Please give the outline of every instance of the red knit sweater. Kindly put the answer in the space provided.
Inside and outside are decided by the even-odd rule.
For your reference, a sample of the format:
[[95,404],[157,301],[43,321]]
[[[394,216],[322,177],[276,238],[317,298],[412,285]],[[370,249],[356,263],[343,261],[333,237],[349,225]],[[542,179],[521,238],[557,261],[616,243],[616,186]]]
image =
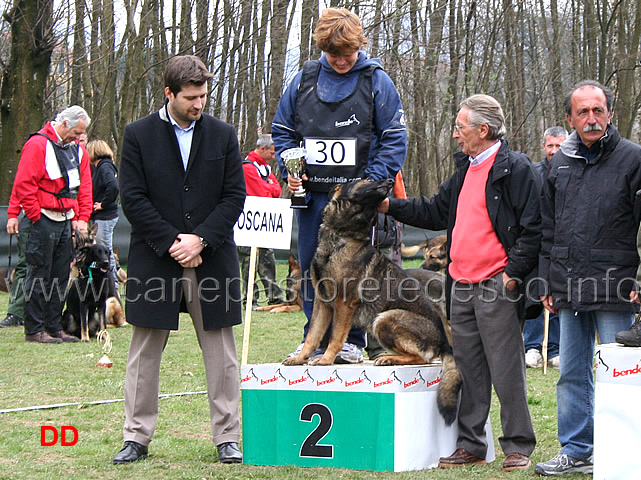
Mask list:
[[508,257],[494,230],[488,214],[486,199],[486,188],[489,172],[493,165],[496,154],[478,165],[471,165],[467,172],[459,195],[455,225],[452,234],[449,271],[452,279],[468,283],[476,283],[489,278],[503,271],[508,262]]

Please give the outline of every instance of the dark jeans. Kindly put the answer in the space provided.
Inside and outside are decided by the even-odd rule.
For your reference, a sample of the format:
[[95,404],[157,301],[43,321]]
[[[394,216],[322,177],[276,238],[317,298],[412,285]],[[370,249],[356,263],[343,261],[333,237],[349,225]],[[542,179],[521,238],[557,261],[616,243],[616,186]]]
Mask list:
[[26,248],[27,271],[25,285],[25,335],[31,335],[42,331],[55,332],[61,330],[60,321],[64,304],[72,257],[72,245],[70,227],[70,221],[57,222],[42,216],[37,222],[33,223]]
[[[535,319],[525,320],[524,333],[525,352],[531,349],[535,349],[541,352],[544,332],[544,311]],[[548,344],[548,360],[559,355],[559,343],[560,331],[558,314],[549,314],[549,321]]]

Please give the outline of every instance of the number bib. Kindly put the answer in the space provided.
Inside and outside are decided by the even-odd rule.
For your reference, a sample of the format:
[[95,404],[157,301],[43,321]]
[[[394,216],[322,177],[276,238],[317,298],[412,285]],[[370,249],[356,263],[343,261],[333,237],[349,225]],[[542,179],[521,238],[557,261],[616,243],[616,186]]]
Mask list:
[[372,74],[376,67],[368,67],[359,72],[353,91],[341,100],[329,102],[321,99],[318,94],[317,81],[319,77],[320,65],[319,61],[308,61],[304,65],[296,103],[296,119],[295,128],[297,141],[303,142],[306,152],[306,165],[305,172],[308,179],[304,184],[305,190],[319,192],[328,192],[337,184],[345,183],[363,178],[369,159],[373,120]]
[[342,166],[356,166],[356,156],[357,138],[341,138],[337,139],[323,138],[304,138],[304,145],[307,153],[306,160],[306,165],[327,166],[333,167]]

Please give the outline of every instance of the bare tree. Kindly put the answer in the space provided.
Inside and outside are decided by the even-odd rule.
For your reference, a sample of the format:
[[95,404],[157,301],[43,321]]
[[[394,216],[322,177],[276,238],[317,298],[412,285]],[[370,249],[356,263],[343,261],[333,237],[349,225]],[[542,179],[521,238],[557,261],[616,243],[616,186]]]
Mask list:
[[0,171],[7,172],[0,178],[0,197],[4,203],[8,202],[15,173],[24,142],[28,139],[29,134],[40,129],[45,120],[45,95],[47,81],[50,73],[51,57],[56,41],[53,31],[54,20],[53,13],[53,0],[15,0],[10,8],[4,12],[3,19],[11,25],[11,57],[3,73],[1,97],[0,119],[2,123],[2,139],[0,143]]

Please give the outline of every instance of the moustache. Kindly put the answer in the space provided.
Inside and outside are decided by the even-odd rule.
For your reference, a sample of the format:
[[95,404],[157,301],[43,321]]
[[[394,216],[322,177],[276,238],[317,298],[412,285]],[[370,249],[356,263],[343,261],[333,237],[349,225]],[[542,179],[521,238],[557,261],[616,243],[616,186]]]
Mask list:
[[603,129],[603,127],[597,123],[593,125],[587,125],[583,128],[583,132],[598,131],[602,131]]

